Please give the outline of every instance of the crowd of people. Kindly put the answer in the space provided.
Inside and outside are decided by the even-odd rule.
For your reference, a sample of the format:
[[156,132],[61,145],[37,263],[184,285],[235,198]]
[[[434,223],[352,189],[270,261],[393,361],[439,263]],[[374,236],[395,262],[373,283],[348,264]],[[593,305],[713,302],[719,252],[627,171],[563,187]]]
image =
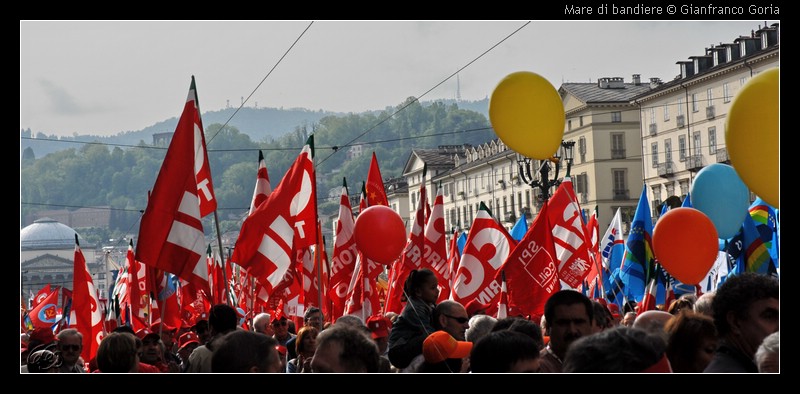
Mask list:
[[236,310],[225,304],[212,306],[206,319],[183,331],[159,325],[135,331],[124,325],[104,337],[93,360],[81,360],[82,333],[70,328],[55,335],[47,328],[22,335],[21,372],[182,373],[387,373],[391,372],[436,373],[652,373],[663,372],[690,373],[734,373],[779,372],[779,281],[767,276],[748,273],[732,276],[713,293],[682,296],[661,309],[641,312],[621,310],[615,305],[591,300],[578,291],[562,290],[548,298],[540,322],[521,316],[498,319],[484,314],[488,306],[473,301],[465,305],[450,300],[437,303],[438,291],[436,277],[429,269],[413,270],[405,285],[406,304],[401,314],[375,315],[365,321],[351,314],[327,323],[320,308],[309,307],[298,330],[286,316],[275,317],[263,312],[252,319],[253,332],[241,328]]

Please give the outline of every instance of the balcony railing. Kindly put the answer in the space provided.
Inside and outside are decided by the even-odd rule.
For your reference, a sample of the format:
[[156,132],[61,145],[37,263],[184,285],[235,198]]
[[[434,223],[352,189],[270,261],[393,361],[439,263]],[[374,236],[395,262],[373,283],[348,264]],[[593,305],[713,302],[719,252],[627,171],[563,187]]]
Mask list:
[[727,148],[718,148],[716,151],[716,161],[719,163],[723,163],[730,164],[730,159],[728,155]]
[[626,157],[626,150],[624,149],[613,149],[612,147],[611,154],[611,158],[614,159],[625,159]]
[[625,189],[624,190],[620,189],[617,189],[613,190],[613,199],[616,200],[628,200],[630,199],[629,190]]
[[675,170],[674,169],[674,165],[672,161],[667,161],[669,162],[659,163],[657,171],[658,171],[658,176],[663,177],[669,177],[673,175],[674,175]]
[[652,137],[653,136],[657,134],[657,124],[655,123],[651,123],[649,126],[649,133]]
[[704,160],[702,155],[692,155],[687,157],[685,164],[687,170],[692,171],[698,171],[704,167]]

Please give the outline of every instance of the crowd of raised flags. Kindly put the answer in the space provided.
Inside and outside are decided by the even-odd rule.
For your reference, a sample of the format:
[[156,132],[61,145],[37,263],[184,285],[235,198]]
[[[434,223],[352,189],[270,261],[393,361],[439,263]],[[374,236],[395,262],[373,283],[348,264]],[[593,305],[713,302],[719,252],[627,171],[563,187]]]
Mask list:
[[[450,298],[464,305],[473,300],[488,305],[487,314],[501,317],[517,315],[540,319],[547,297],[563,288],[575,288],[590,297],[619,305],[632,301],[641,303],[640,311],[652,309],[682,294],[711,292],[728,276],[747,271],[777,275],[779,267],[778,211],[757,198],[739,233],[730,240],[721,240],[720,257],[703,282],[695,286],[680,283],[657,263],[652,246],[653,221],[644,186],[626,242],[619,208],[601,238],[596,212],[587,220],[583,216],[570,179],[566,177],[529,226],[523,213],[509,234],[482,202],[468,233],[455,228],[450,235],[444,228],[443,190],[439,187],[431,208],[426,189],[427,170],[423,169],[416,211],[404,250],[388,268],[388,284],[380,287],[378,278],[385,267],[363,255],[354,241],[355,220],[350,203],[346,180],[342,184],[339,214],[331,259],[325,251],[317,213],[313,139],[312,135],[278,185],[272,191],[263,155],[260,151],[255,186],[249,213],[243,223],[231,257],[226,261],[207,243],[201,219],[217,210],[194,80],[188,98],[143,215],[135,250],[132,241],[107,303],[101,303],[76,238],[73,291],[63,288],[59,314],[58,288],[44,287],[23,310],[23,328],[75,328],[84,334],[83,359],[92,360],[103,335],[117,325],[126,324],[137,330],[159,323],[176,328],[192,325],[206,317],[211,304],[227,303],[238,309],[244,326],[257,313],[268,311],[277,316],[299,317],[311,306],[320,307],[329,322],[349,313],[367,321],[369,316],[403,311],[403,284],[412,269],[428,268],[436,274],[440,289],[439,302]],[[360,211],[372,205],[388,205],[377,158],[373,152],[368,178],[361,190]],[[692,206],[688,195],[683,206]]]

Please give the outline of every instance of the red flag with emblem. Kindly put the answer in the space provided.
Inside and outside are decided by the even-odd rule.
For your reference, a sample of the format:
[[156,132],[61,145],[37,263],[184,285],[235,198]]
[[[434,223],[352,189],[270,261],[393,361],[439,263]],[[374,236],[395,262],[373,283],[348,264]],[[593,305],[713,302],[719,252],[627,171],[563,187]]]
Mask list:
[[451,289],[450,283],[452,274],[448,265],[447,252],[447,245],[445,233],[443,198],[442,192],[443,188],[439,187],[432,210],[431,215],[426,226],[424,237],[424,252],[422,262],[422,268],[428,268],[435,273],[439,284],[439,295],[437,303],[446,300],[450,297]]
[[50,283],[48,283],[41,289],[39,291],[33,299],[32,298],[31,308],[36,308],[36,306],[50,295],[52,292]]
[[335,237],[333,256],[331,263],[328,296],[331,301],[332,307],[330,314],[331,321],[335,321],[339,317],[343,315],[348,289],[353,276],[355,263],[358,253],[353,235],[355,223],[350,204],[346,181],[344,178],[340,198],[339,213]]
[[549,203],[545,202],[528,231],[523,238],[505,261],[501,270],[505,272],[506,276],[508,292],[508,304],[510,309],[518,310],[524,315],[530,315],[538,318],[544,315],[544,304],[550,296],[561,289],[556,269],[555,253],[549,222]]
[[208,289],[208,275],[204,255],[206,245],[201,218],[215,210],[216,205],[208,162],[194,79],[193,76],[187,100],[143,215],[141,221],[136,255],[136,259],[146,264],[173,273],[203,289]]
[[83,347],[81,355],[85,360],[90,360],[95,357],[98,348],[103,336],[103,317],[96,291],[83,254],[78,244],[77,233],[74,255],[73,292],[73,299],[70,317],[70,327],[78,330],[83,336]]
[[377,276],[383,266],[365,258],[362,253],[359,253],[355,268],[356,272],[352,280],[345,306],[344,314],[349,315],[355,315],[366,321],[368,317],[377,312],[380,308],[380,303],[376,280]]
[[293,262],[294,251],[313,245],[317,239],[316,218],[316,197],[315,174],[313,164],[313,134],[295,161],[279,184],[266,200],[244,222],[235,245],[232,260],[243,267],[263,285],[269,294],[281,281]]
[[483,304],[490,304],[486,312],[489,315],[496,315],[501,291],[500,283],[495,277],[498,271],[513,249],[516,243],[505,228],[496,222],[488,208],[482,201],[478,212],[472,224],[456,274],[456,278],[453,290],[453,299],[463,305],[474,299]]
[[366,183],[367,200],[368,206],[381,205],[388,206],[388,201],[385,190],[376,155],[373,151],[373,153]]
[[586,240],[584,227],[581,215],[581,211],[575,195],[572,183],[569,178],[565,178],[552,197],[548,201],[548,222],[552,229],[552,238],[555,245],[555,251],[558,262],[557,267],[559,279],[563,281],[572,288],[576,288],[581,285],[591,266],[591,259],[589,255],[589,244]]
[[[43,328],[50,329],[56,322],[58,295],[58,287],[56,290],[46,294],[28,314],[32,323],[35,328]],[[37,294],[37,299],[39,298]]]

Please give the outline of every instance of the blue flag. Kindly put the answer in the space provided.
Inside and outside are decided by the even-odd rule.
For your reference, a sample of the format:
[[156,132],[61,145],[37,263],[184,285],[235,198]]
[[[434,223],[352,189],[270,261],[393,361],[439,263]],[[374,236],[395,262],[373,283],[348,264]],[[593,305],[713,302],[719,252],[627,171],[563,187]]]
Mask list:
[[511,237],[518,242],[520,242],[528,230],[528,226],[525,214],[523,213],[513,227],[510,233]]
[[467,241],[467,231],[463,231],[457,240],[457,246],[459,251],[459,255],[463,256],[463,251]]
[[687,193],[686,197],[682,203],[681,207],[686,207],[691,208],[693,207],[691,202],[690,193]]
[[627,298],[638,302],[643,300],[647,281],[654,273],[654,255],[652,249],[652,231],[653,227],[645,185],[642,190],[638,204],[632,223],[625,250],[625,257],[620,272],[620,278],[625,285],[624,294]]

